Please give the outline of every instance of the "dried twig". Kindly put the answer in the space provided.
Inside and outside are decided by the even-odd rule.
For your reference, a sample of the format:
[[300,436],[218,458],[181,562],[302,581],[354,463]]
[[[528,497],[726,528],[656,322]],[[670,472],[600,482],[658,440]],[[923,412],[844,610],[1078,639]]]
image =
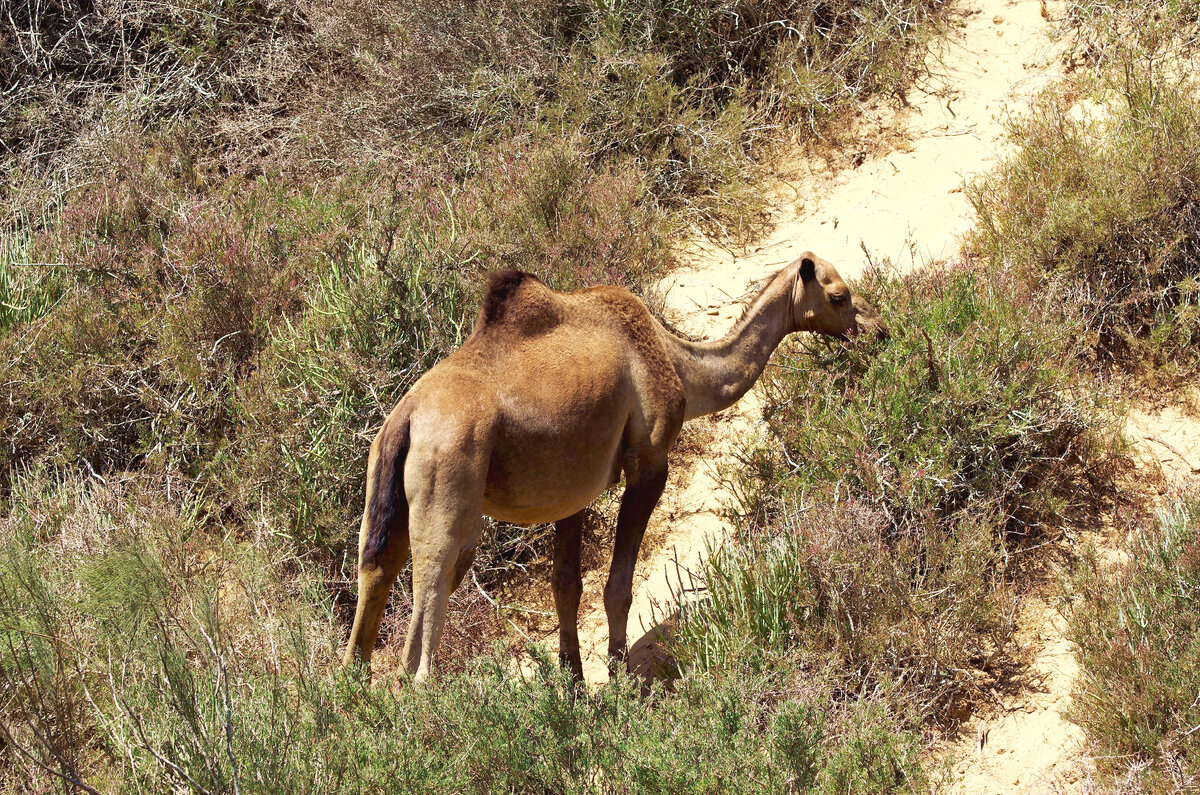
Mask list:
[[1163,446],[1176,455],[1186,466],[1190,468],[1193,474],[1200,473],[1200,468],[1195,467],[1180,450],[1168,442],[1157,436],[1151,435],[1145,435],[1143,438],[1148,441],[1153,441]]

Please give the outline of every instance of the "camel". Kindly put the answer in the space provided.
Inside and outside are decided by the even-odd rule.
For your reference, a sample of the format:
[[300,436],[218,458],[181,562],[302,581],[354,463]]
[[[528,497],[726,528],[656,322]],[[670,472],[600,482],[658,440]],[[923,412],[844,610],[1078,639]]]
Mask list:
[[556,538],[551,584],[560,625],[560,662],[578,682],[583,678],[576,619],[581,595],[580,548],[584,510],[625,474],[611,564],[603,596],[609,627],[609,664],[612,671],[625,660],[634,568],[645,528],[667,481],[668,456],[684,421],[724,409],[737,401],[756,383],[777,345],[791,332],[810,331],[842,339],[865,330],[885,338],[888,329],[876,309],[851,291],[830,263],[808,252],[770,277],[729,333],[716,341],[688,342],[661,325],[638,297],[623,289],[604,285],[560,294],[530,274],[508,271],[492,275],[472,334],[460,348],[423,375],[386,418],[371,447],[359,541],[359,598],[343,664],[369,664],[389,591],[411,550],[413,562],[413,611],[404,648],[405,666],[418,682],[427,678],[446,618],[448,599],[472,565],[482,529],[481,514],[519,525],[554,522]]

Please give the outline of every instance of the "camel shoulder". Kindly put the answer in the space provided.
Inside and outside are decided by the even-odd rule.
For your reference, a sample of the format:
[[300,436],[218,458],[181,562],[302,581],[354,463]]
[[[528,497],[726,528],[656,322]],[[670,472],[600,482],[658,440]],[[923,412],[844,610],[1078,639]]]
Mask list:
[[665,339],[671,334],[654,316],[642,299],[627,290],[617,287],[606,286],[593,288],[577,293],[598,307],[613,328],[627,341],[629,350],[645,363],[649,371],[665,379],[664,387],[678,386],[678,378],[670,358]]

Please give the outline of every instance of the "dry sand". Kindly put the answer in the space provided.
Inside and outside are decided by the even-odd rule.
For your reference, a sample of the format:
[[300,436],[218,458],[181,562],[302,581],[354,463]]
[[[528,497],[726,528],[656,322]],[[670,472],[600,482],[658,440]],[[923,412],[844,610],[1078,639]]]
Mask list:
[[1161,468],[1164,479],[1163,486],[1168,488],[1192,481],[1200,474],[1200,416],[1183,406],[1169,405],[1160,407],[1140,407],[1131,411],[1126,424],[1125,435],[1133,446],[1135,455],[1146,465]]

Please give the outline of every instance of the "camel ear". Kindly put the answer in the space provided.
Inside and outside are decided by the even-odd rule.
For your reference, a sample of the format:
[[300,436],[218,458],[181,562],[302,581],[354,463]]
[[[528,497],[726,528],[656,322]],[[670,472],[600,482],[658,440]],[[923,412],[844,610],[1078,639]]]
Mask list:
[[810,257],[806,257],[802,260],[799,272],[802,282],[807,283],[811,281],[815,278],[815,262]]

